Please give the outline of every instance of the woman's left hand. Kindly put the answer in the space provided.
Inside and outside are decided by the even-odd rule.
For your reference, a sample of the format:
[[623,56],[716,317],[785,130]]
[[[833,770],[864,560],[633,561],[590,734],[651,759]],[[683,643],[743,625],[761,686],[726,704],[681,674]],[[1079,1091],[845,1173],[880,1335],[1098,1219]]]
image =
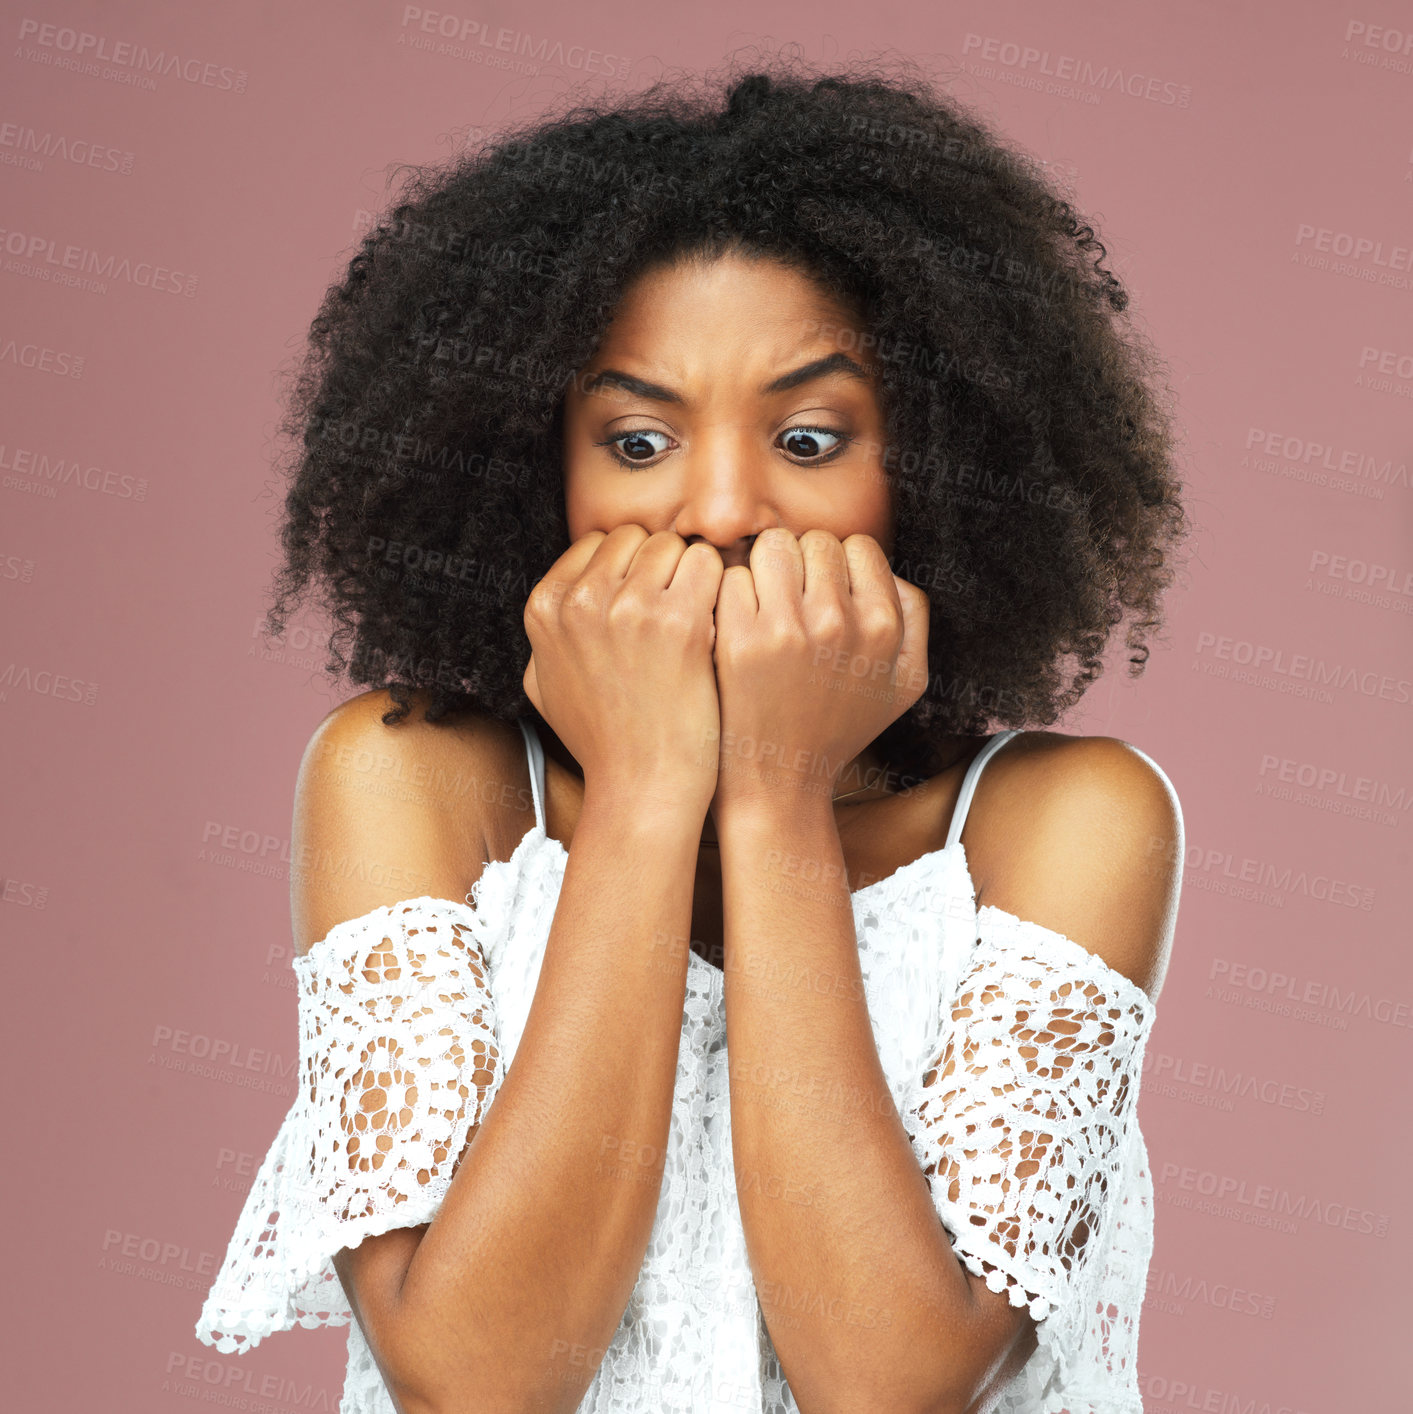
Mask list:
[[920,698],[927,682],[929,602],[923,590],[893,575],[881,546],[870,535],[852,534],[842,543],[827,530],[809,529],[798,539],[784,527],[772,527],[756,537],[748,566],[726,568],[716,598],[714,656],[722,729],[717,791],[712,804],[713,819],[739,803],[833,795],[842,769]]

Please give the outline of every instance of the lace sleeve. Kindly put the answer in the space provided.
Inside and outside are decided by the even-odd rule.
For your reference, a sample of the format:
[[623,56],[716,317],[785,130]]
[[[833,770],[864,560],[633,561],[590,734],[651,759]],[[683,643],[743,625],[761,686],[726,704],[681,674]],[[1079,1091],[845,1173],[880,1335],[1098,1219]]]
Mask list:
[[1136,1113],[1144,1048],[1156,1014],[1152,1001],[1137,984],[1067,937],[987,905],[978,912],[978,936],[968,969],[944,1009],[942,1052],[916,1088],[907,1111],[910,1137],[925,1171],[937,1211],[960,1259],[995,1292],[1005,1291],[1012,1306],[1026,1305],[1037,1322],[1094,1288],[1105,1264],[1086,1260],[1101,1251],[1124,1203],[1129,1173],[1141,1146]]
[[372,1234],[431,1222],[449,1186],[463,1150],[498,1088],[502,1073],[496,1021],[474,910],[454,901],[424,897],[386,906],[338,925],[294,962],[298,987],[300,1089],[247,1195],[224,1261],[203,1305],[195,1334],[222,1352],[245,1352],[274,1330],[348,1324],[352,1313],[330,1258]]

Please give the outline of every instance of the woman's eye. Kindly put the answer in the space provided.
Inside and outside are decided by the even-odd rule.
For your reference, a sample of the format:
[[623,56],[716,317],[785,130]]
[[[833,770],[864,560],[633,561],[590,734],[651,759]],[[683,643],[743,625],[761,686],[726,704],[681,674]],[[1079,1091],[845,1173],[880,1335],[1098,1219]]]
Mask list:
[[[847,445],[851,439],[841,433],[821,427],[801,426],[788,429],[781,436],[786,445],[786,449],[791,455],[810,461],[824,461],[830,459]],[[835,445],[827,445],[830,438]]]
[[647,440],[652,437],[662,438],[666,441],[671,441],[667,434],[653,429],[640,429],[618,434],[598,442],[594,445],[608,448],[618,461],[630,464],[646,462],[664,448],[654,448]]
[[[786,445],[782,448],[799,463],[816,464],[831,460],[853,440],[843,433],[822,427],[799,426],[787,429],[778,440]],[[659,438],[670,444],[672,440],[667,434],[655,429],[633,429],[598,441],[594,445],[606,448],[616,460],[625,465],[646,465],[667,448],[653,445],[650,439]]]

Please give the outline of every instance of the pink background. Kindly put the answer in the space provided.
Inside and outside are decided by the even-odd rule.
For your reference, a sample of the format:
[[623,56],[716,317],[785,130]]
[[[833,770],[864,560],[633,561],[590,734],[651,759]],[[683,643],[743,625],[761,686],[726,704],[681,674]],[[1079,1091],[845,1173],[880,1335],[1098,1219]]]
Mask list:
[[[279,1334],[243,1358],[198,1344],[192,1328],[254,1172],[290,1102],[297,1037],[285,867],[296,766],[315,723],[351,690],[324,685],[310,618],[275,652],[256,632],[274,554],[276,380],[400,163],[445,158],[471,129],[525,116],[584,78],[636,90],[668,69],[713,67],[730,52],[792,40],[814,61],[897,50],[1047,161],[1094,221],[1178,390],[1195,544],[1148,671],[1135,685],[1113,669],[1059,729],[1128,739],[1163,765],[1181,796],[1188,830],[1184,896],[1141,1103],[1155,1182],[1157,1235],[1140,1349],[1146,1408],[1338,1411],[1406,1408],[1409,1123],[1405,1089],[1413,1021],[1409,896],[1413,367],[1413,15],[1384,4],[909,4],[673,7],[473,4],[451,12],[480,26],[461,56],[440,53],[397,3],[7,4],[0,131],[3,430],[0,434],[0,719],[4,722],[3,927],[15,962],[8,1025],[19,1122],[9,1131],[8,1376],[13,1408],[159,1411],[242,1397],[278,1410],[337,1407],[346,1332]],[[180,55],[184,68],[158,77],[74,51],[78,33]],[[65,283],[67,247],[139,272]],[[574,57],[537,67],[494,47],[500,30]],[[204,1046],[241,1048],[217,1076],[174,1068]]]

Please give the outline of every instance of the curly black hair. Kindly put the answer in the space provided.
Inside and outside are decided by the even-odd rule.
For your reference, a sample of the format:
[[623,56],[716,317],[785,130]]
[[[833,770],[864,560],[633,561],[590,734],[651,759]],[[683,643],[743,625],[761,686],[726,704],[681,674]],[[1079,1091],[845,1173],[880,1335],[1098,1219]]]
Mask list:
[[522,613],[531,588],[568,546],[561,457],[563,391],[592,355],[624,288],[650,265],[688,254],[738,249],[782,259],[864,316],[888,428],[884,456],[896,522],[892,570],[925,590],[931,602],[930,679],[922,698],[873,744],[905,780],[934,774],[944,738],[1053,723],[1099,674],[1110,631],[1127,616],[1131,674],[1142,672],[1177,544],[1189,531],[1174,468],[1173,421],[1159,392],[1156,355],[1123,315],[1129,300],[1094,232],[1050,184],[1041,163],[989,129],[902,58],[824,74],[795,57],[712,75],[665,78],[641,93],[588,103],[572,92],[554,112],[493,134],[443,163],[407,169],[407,184],[327,292],[288,390],[289,479],[268,633],[284,634],[291,606],[315,583],[333,620],[326,672],[390,692],[389,725],[407,716],[416,691],[433,723],[472,711],[507,721],[536,712],[522,688],[530,650]]

